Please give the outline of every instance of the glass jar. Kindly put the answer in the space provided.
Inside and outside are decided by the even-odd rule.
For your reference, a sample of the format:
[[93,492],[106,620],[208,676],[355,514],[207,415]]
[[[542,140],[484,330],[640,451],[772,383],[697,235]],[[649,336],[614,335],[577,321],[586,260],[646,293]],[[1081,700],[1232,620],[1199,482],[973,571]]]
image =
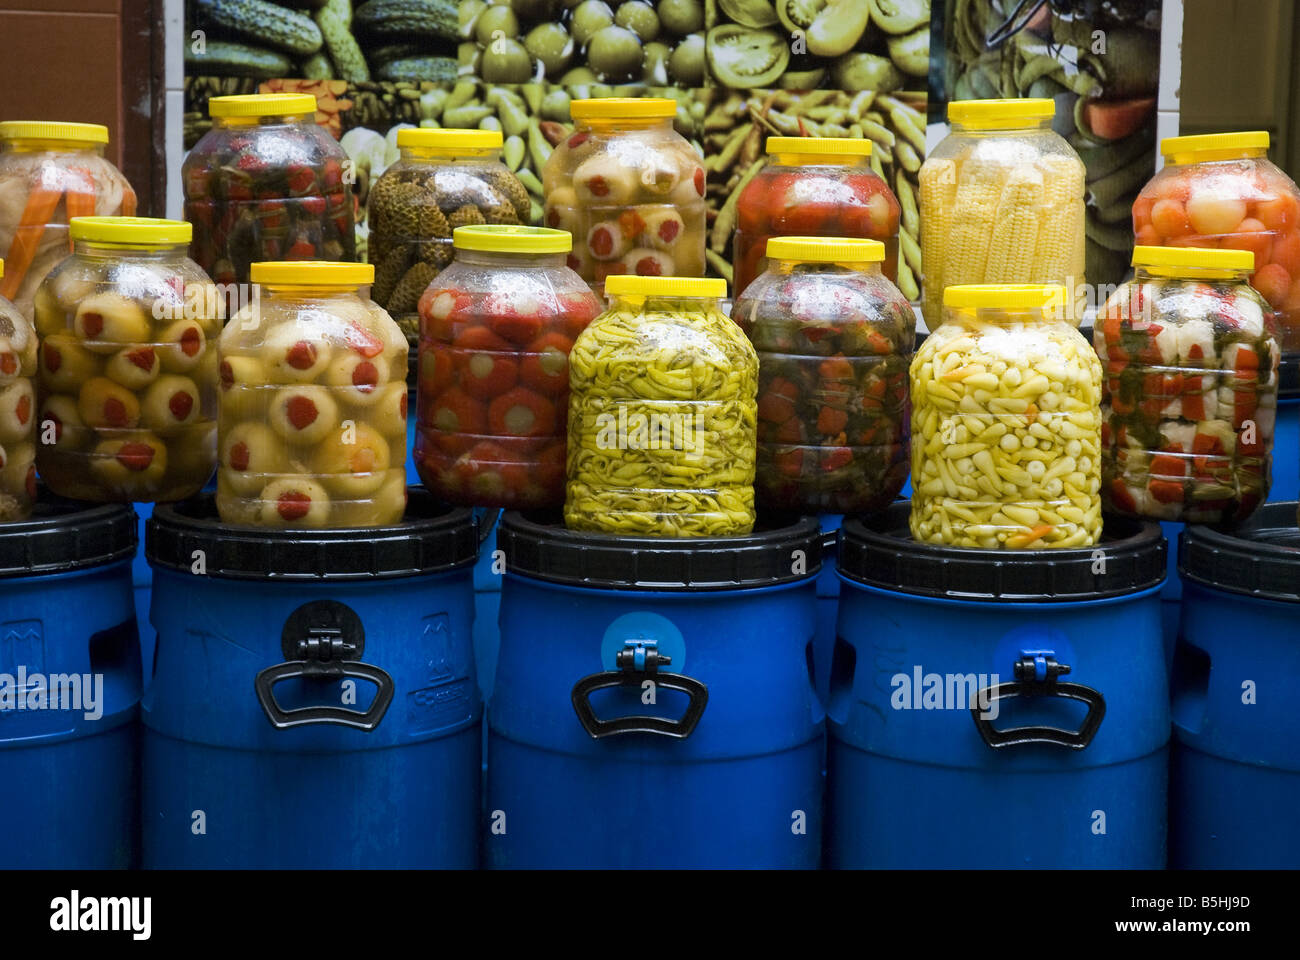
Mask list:
[[581,278],[564,264],[573,238],[563,231],[528,226],[459,226],[454,233],[455,259],[420,298],[421,334],[415,462],[426,487],[444,501],[468,505],[519,508],[558,507],[563,504],[569,385],[568,355],[575,339],[601,310],[601,303]]
[[941,321],[944,288],[960,284],[1064,284],[1072,294],[1066,318],[1078,324],[1073,302],[1084,281],[1085,236],[1084,165],[1067,141],[1050,129],[1056,102],[1051,99],[957,101],[948,105],[951,132],[923,163],[920,173],[921,248],[924,271],[922,306],[926,325],[933,330]]
[[274,93],[213,97],[207,102],[214,126],[191,149],[182,166],[186,218],[195,226],[191,256],[220,284],[249,283],[249,267],[254,261],[355,259],[354,204],[351,181],[343,176],[348,157],[340,144],[315,122],[316,100],[312,94]]
[[373,186],[368,202],[370,222],[369,259],[377,268],[371,296],[390,313],[413,342],[419,337],[418,301],[435,276],[452,261],[452,231],[461,226],[477,224],[528,224],[532,205],[527,191],[499,158],[503,140],[500,131],[409,128],[397,132],[398,161],[387,168]]
[[233,317],[221,334],[218,490],[215,502],[224,523],[280,527],[340,528],[382,526],[400,522],[406,503],[407,340],[387,312],[361,294],[375,274],[372,265],[323,262],[254,263],[250,272],[260,295]]
[[40,336],[37,469],[52,492],[73,499],[101,502],[163,502],[184,499],[200,491],[212,474],[216,456],[217,354],[213,341],[220,331],[223,303],[214,284],[186,254],[193,233],[187,222],[141,218],[74,218],[70,228],[74,252],[47,276],[35,298],[36,328]]
[[[37,406],[35,387],[38,357],[37,335],[30,321],[8,300],[0,296],[0,523],[30,518],[36,493],[35,448],[35,433]],[[5,263],[0,259],[0,279],[5,274]]]
[[1133,206],[1133,226],[1137,245],[1219,247],[1251,251],[1254,256],[1254,272],[1249,280],[1278,314],[1280,346],[1285,354],[1300,353],[1300,194],[1295,183],[1265,156],[1271,139],[1266,131],[1167,138],[1160,143],[1165,166],[1144,186]]
[[1101,536],[1101,366],[1090,345],[1066,319],[1067,289],[1049,285],[958,285],[944,291],[945,320],[919,347],[910,367],[912,414],[912,534],[918,541],[970,548],[1001,549],[1071,548],[1093,545]]
[[103,155],[109,136],[107,127],[98,124],[7,121],[0,124],[0,256],[7,262],[7,271],[0,285],[0,296],[12,301],[30,322],[34,315],[33,298],[45,277],[72,250],[68,235],[68,219],[80,216],[134,216],[138,198],[121,172]]
[[756,494],[759,505],[800,512],[859,513],[881,509],[896,497],[908,476],[908,366],[914,345],[916,317],[906,297],[882,275],[885,245],[875,240],[790,237],[766,240],[767,268],[734,303],[732,315],[753,342],[759,357]]
[[1209,523],[1242,521],[1268,496],[1271,476],[1271,453],[1277,406],[1279,353],[1273,317],[1264,299],[1247,283],[1254,263],[1250,251],[1139,246],[1133,252],[1134,279],[1120,286],[1101,309],[1094,330],[1095,349],[1107,369],[1103,400],[1103,500],[1108,511],[1157,519]]
[[577,338],[570,354],[570,394],[565,521],[569,529],[639,536],[717,536],[749,533],[753,528],[758,362],[754,348],[742,332],[720,309],[727,290],[723,280],[616,276],[605,281],[611,305]]
[[[871,167],[872,141],[863,139],[794,137],[769,137],[765,149],[771,159],[742,190],[737,201],[734,258],[735,270],[734,295],[740,297],[753,280],[768,267],[763,254],[768,238],[782,236],[848,237],[878,240],[885,244],[884,275],[892,282],[897,281],[900,203],[887,184]],[[919,248],[915,250],[914,262],[919,262]]]
[[544,169],[545,224],[571,232],[575,238],[568,264],[588,282],[598,287],[611,275],[702,277],[705,271],[705,171],[699,153],[672,128],[677,107],[675,100],[654,98],[609,98],[572,101],[571,112],[576,131],[554,149]]

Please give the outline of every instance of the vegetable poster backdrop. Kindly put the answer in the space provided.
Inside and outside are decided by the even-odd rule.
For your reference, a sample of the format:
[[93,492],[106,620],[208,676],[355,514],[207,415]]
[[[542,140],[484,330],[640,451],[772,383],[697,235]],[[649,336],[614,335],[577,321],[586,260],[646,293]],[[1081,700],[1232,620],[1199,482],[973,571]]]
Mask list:
[[[355,162],[359,205],[357,254],[366,257],[371,184],[397,157],[396,130],[408,125],[499,129],[505,138],[504,159],[529,192],[522,219],[542,223],[542,170],[553,148],[571,133],[568,102],[579,97],[649,94],[677,99],[676,128],[705,156],[709,273],[733,280],[733,241],[739,192],[765,162],[764,143],[770,134],[869,138],[875,146],[870,162],[901,201],[898,285],[911,300],[918,298],[922,272],[916,180],[924,155],[927,111],[937,121],[948,98],[1049,95],[1058,98],[1057,127],[1083,155],[1088,167],[1088,270],[1092,282],[1116,282],[1125,272],[1130,235],[1127,207],[1153,169],[1159,0],[807,0],[187,0],[185,146],[190,148],[209,126],[205,100],[217,94],[304,90],[318,96],[318,121],[332,131]],[[809,198],[791,198],[802,216],[836,216]],[[387,304],[394,316],[414,310],[413,302]]]

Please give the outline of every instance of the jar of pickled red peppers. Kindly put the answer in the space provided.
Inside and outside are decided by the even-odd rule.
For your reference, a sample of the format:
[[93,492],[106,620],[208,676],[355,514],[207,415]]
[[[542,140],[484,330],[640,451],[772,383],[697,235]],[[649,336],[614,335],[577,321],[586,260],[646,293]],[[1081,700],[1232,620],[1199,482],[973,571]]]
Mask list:
[[766,269],[765,247],[769,238],[784,236],[840,237],[878,240],[886,246],[882,272],[891,283],[896,281],[901,205],[887,184],[871,167],[872,141],[865,139],[797,137],[769,137],[765,148],[771,159],[747,185],[738,198],[734,254],[735,268],[734,296],[741,296],[751,282]]
[[944,291],[945,320],[919,347],[910,368],[912,415],[912,534],[917,541],[982,549],[1058,549],[1093,545],[1101,536],[1101,365],[1089,344],[1067,320],[1067,289],[1059,285],[958,285]]
[[0,295],[12,301],[30,322],[34,316],[33,299],[45,276],[72,251],[67,227],[71,218],[82,216],[134,216],[138,198],[121,172],[103,155],[110,136],[107,128],[98,124],[27,121],[0,122],[0,254],[7,262],[6,275],[0,283]]
[[1265,131],[1166,138],[1160,143],[1165,166],[1144,186],[1133,206],[1133,228],[1138,245],[1218,247],[1250,251],[1254,256],[1254,270],[1249,280],[1278,315],[1279,345],[1285,354],[1300,354],[1300,191],[1290,177],[1266,158],[1271,137]]
[[1103,499],[1108,511],[1159,519],[1201,523],[1240,522],[1267,498],[1270,485],[1272,444],[1277,408],[1279,354],[1273,317],[1265,300],[1247,283],[1254,264],[1250,251],[1180,247],[1137,246],[1133,252],[1134,279],[1123,284],[1105,303],[1094,326],[1095,349],[1107,369],[1103,397]]
[[[952,101],[947,108],[952,131],[927,158],[919,173],[922,258],[924,272],[922,303],[926,323],[931,330],[941,322],[945,287],[961,284],[1063,284],[1071,291],[1071,308],[1078,288],[1084,283],[1085,235],[1084,164],[1069,143],[1051,129],[1056,103],[1053,99]],[[1065,317],[1078,324],[1073,309]]]
[[599,288],[609,275],[702,277],[705,271],[705,172],[701,157],[672,127],[677,108],[675,100],[656,98],[604,98],[572,101],[571,112],[576,130],[552,152],[544,170],[545,226],[572,232],[575,244],[567,262],[583,279]]
[[[36,493],[35,449],[36,407],[35,381],[38,355],[37,335],[31,323],[7,300],[0,298],[0,522],[23,520],[30,516]],[[4,273],[4,261],[0,259],[0,279]]]

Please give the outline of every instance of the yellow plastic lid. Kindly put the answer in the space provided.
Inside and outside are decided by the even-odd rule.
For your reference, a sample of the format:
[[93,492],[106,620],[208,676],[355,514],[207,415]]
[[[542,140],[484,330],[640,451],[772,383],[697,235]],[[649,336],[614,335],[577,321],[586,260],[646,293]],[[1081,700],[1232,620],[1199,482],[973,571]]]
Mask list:
[[187,221],[134,217],[95,216],[91,217],[75,217],[70,221],[69,234],[72,240],[115,245],[142,246],[182,245],[191,243],[193,226]]
[[667,98],[614,98],[574,99],[570,105],[571,116],[574,121],[593,119],[645,119],[670,118],[676,115],[677,101]]
[[1136,268],[1159,270],[1163,274],[1175,275],[1181,270],[1194,272],[1201,277],[1207,272],[1228,275],[1242,271],[1254,272],[1254,255],[1253,251],[1219,248],[1173,247],[1138,245],[1133,248],[1131,263]]
[[3,278],[4,274],[4,260],[0,258],[0,278]]
[[950,286],[944,289],[943,303],[945,307],[959,308],[1026,309],[1059,310],[1066,304],[1068,292],[1064,285],[1037,284],[969,284]]
[[567,231],[541,227],[510,225],[466,225],[453,229],[453,246],[457,249],[492,252],[531,254],[564,253],[572,249],[572,235]]
[[726,280],[711,278],[655,277],[631,275],[614,275],[606,278],[604,290],[610,296],[673,297],[712,299],[723,299],[727,294]]
[[948,118],[950,122],[973,127],[1006,128],[1028,127],[1055,116],[1055,100],[1048,98],[1019,98],[954,101],[948,104]]
[[54,140],[104,144],[109,143],[109,132],[106,126],[98,124],[71,122],[16,121],[0,121],[0,140],[35,139]]
[[261,284],[293,286],[361,286],[373,283],[375,270],[372,264],[318,261],[278,261],[274,262],[256,262],[250,265],[250,281]]
[[1250,156],[1262,156],[1270,146],[1270,134],[1266,131],[1241,132],[1173,137],[1163,139],[1160,146],[1161,154],[1175,165],[1194,162],[1227,159]]
[[503,144],[502,132],[493,130],[457,129],[401,128],[397,133],[396,144],[398,148],[414,148],[452,155],[471,150],[499,150]]
[[875,240],[855,238],[815,237],[777,237],[767,240],[765,253],[768,258],[817,262],[882,262],[886,256],[883,243]]
[[208,100],[209,116],[216,118],[247,118],[299,114],[315,114],[317,107],[316,99],[312,94],[298,93],[270,93],[213,97]]
[[827,156],[838,155],[857,157],[871,157],[873,150],[873,141],[863,138],[845,138],[773,136],[767,139],[765,151],[769,154],[810,154]]

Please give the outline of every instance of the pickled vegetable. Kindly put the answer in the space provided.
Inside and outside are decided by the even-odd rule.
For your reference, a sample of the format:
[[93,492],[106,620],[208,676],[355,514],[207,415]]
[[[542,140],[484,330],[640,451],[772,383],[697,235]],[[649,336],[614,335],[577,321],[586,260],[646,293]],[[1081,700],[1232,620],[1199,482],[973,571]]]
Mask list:
[[397,523],[404,513],[406,498],[407,343],[398,326],[380,306],[360,296],[359,289],[373,281],[373,266],[316,262],[253,264],[252,280],[262,285],[262,296],[235,315],[220,336],[220,453],[216,502],[222,521],[235,524],[283,527],[368,527]]
[[718,300],[726,294],[724,281],[613,276],[605,284],[612,303],[577,339],[570,354],[570,401],[565,522],[571,529],[643,536],[715,536],[748,533],[753,528],[758,356],[741,330],[722,313]]
[[1143,188],[1133,206],[1133,228],[1137,244],[1182,247],[1226,248],[1248,251],[1254,255],[1254,271],[1249,279],[1277,314],[1281,349],[1287,354],[1300,353],[1300,188],[1280,169],[1267,159],[1268,132],[1253,132],[1170,138],[1161,143],[1166,166]]
[[419,335],[418,300],[438,272],[452,261],[452,231],[460,226],[476,224],[528,224],[531,202],[526,189],[498,158],[502,143],[500,131],[411,129],[399,130],[396,140],[402,157],[385,171],[372,188],[369,200],[371,223],[369,258],[377,270],[371,296],[391,314],[413,342]]
[[70,228],[75,251],[48,275],[35,297],[36,328],[40,336],[37,467],[45,484],[60,496],[96,502],[179,500],[197,493],[211,477],[216,458],[217,353],[214,341],[220,330],[224,303],[213,283],[185,253],[191,238],[191,225],[178,221],[110,217],[75,218]]
[[887,246],[883,272],[892,283],[896,278],[900,205],[886,183],[870,168],[871,140],[860,139],[795,137],[770,137],[766,149],[773,159],[744,187],[737,200],[737,228],[735,238],[735,293],[740,297],[754,278],[767,269],[764,252],[768,239],[780,236],[848,237],[879,240]]
[[569,352],[575,339],[601,310],[600,301],[563,260],[573,244],[570,234],[545,228],[497,226],[459,227],[455,233],[456,259],[420,297],[421,335],[418,417],[415,460],[424,484],[441,499],[459,504],[521,508],[558,507],[563,504],[569,387]]
[[133,216],[136,210],[136,195],[124,177],[103,155],[108,139],[108,128],[96,124],[7,121],[0,124],[0,256],[6,260],[6,274],[0,282],[0,296],[11,300],[30,322],[34,316],[33,299],[44,278],[71,251],[67,221],[76,216]]
[[542,178],[546,196],[544,219],[548,227],[566,230],[575,235],[568,265],[597,288],[611,275],[701,277],[705,270],[705,171],[701,159],[690,144],[671,129],[677,102],[667,99],[626,99],[574,100],[570,108],[577,130],[552,151]]
[[880,273],[885,246],[877,241],[791,237],[767,241],[768,268],[736,301],[731,314],[754,342],[759,358],[756,495],[761,506],[804,512],[857,513],[881,509],[897,496],[907,478],[910,423],[907,413],[908,366],[914,343],[915,316],[905,296]]
[[189,152],[182,169],[186,219],[195,226],[190,256],[219,283],[248,283],[251,263],[264,260],[355,260],[354,207],[350,179],[344,176],[348,156],[326,130],[315,123],[316,100],[311,94],[255,94],[211,98],[208,103],[214,125]]
[[1087,341],[1062,318],[1068,294],[1063,286],[951,286],[945,293],[946,321],[921,344],[910,367],[912,414],[912,534],[917,540],[954,546],[991,549],[1078,548],[1096,543],[1101,533],[1101,366]]
[[1073,293],[1084,281],[1084,167],[1076,152],[1049,127],[1055,110],[1053,100],[1022,99],[952,102],[948,109],[953,132],[936,148],[920,169],[920,187],[924,317],[931,330],[940,323],[944,288],[960,284],[1063,284]]
[[[36,405],[35,382],[38,352],[37,335],[30,322],[7,300],[0,298],[0,522],[23,520],[30,516],[36,493],[35,447]],[[0,259],[0,278],[4,276],[5,264]]]
[[1253,267],[1250,252],[1137,246],[1132,259],[1138,276],[1115,291],[1101,310],[1094,331],[1095,347],[1106,368],[1103,410],[1103,499],[1108,511],[1167,520],[1210,523],[1244,521],[1268,496],[1277,399],[1279,354],[1274,317],[1262,297],[1245,282]]

